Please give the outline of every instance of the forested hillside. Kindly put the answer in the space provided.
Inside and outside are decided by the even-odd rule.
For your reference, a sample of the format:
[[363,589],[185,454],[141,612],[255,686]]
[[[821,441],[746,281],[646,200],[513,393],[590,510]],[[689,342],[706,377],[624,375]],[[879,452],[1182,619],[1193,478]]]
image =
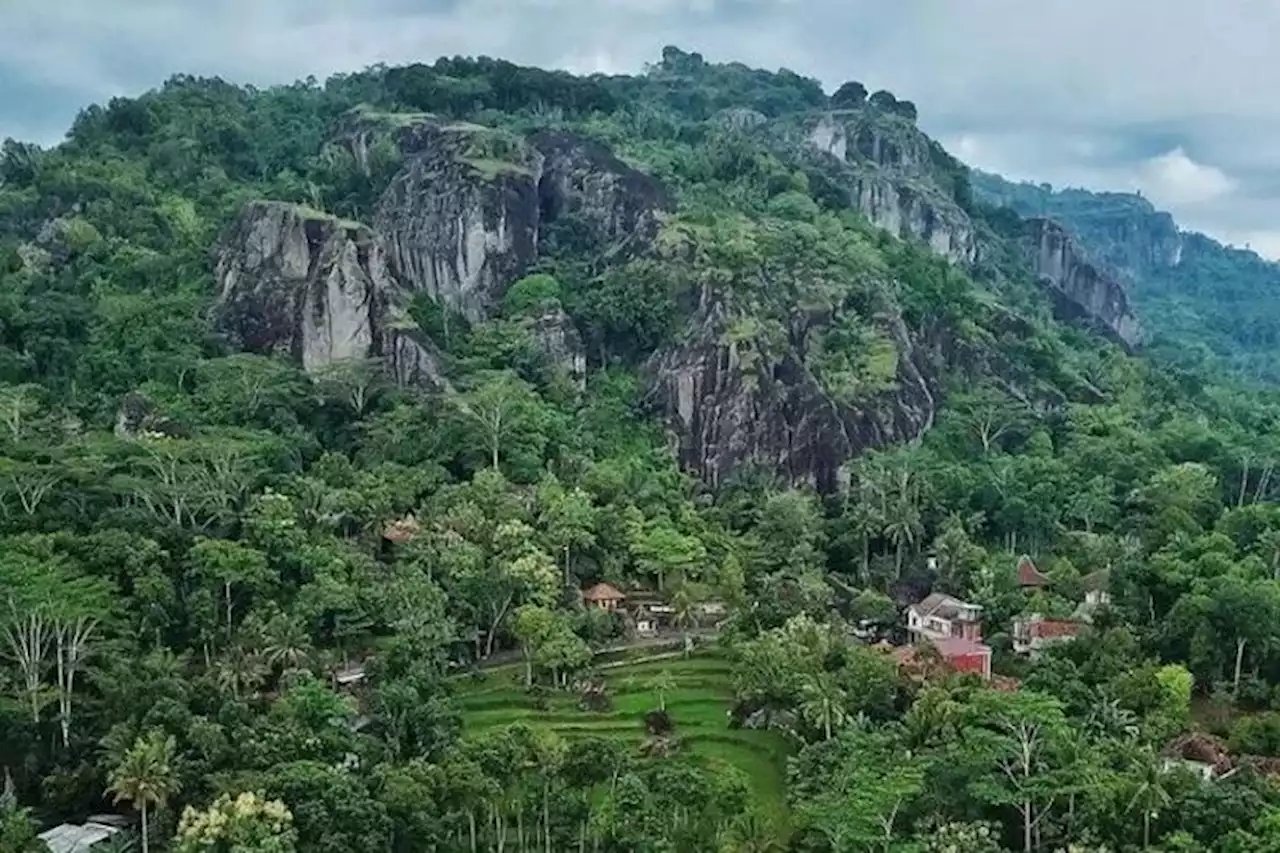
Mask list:
[[1142,196],[1125,193],[1099,193],[1073,188],[1055,190],[1047,184],[1011,183],[995,175],[975,171],[975,194],[986,203],[1009,207],[1023,216],[1045,216],[1059,221],[1078,238],[1087,251],[1127,281],[1142,317],[1155,336],[1150,347],[1164,357],[1185,365],[1200,364],[1272,385],[1280,379],[1277,351],[1280,336],[1280,264],[1265,260],[1247,248],[1227,247],[1202,234],[1180,231],[1169,214],[1158,211]]
[[1051,217],[1025,219],[975,200],[968,169],[915,128],[916,105],[850,81],[828,96],[815,80],[721,64],[670,47],[643,75],[577,77],[486,59],[449,59],[264,89],[181,76],[142,96],[84,109],[59,147],[4,142],[0,182],[0,852],[44,850],[36,834],[60,824],[108,826],[100,850],[367,853],[425,851],[966,851],[1266,851],[1280,846],[1280,548],[1279,401],[1199,368],[1150,358],[1124,285]]

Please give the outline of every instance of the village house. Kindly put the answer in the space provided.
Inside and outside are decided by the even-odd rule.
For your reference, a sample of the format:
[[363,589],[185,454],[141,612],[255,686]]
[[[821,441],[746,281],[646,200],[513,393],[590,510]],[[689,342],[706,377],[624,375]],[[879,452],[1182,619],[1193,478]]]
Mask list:
[[585,606],[612,612],[616,611],[622,607],[627,597],[622,592],[612,585],[606,582],[602,582],[594,585],[583,592],[583,601]]
[[1040,614],[1032,614],[1015,619],[1013,625],[1013,645],[1015,652],[1035,658],[1044,647],[1074,640],[1083,630],[1086,624],[1074,619],[1056,619],[1044,617]]
[[957,671],[977,674],[988,680],[991,675],[991,648],[982,642],[981,627],[981,607],[942,593],[934,593],[908,608],[908,631],[911,642],[917,645],[927,643],[936,648],[941,657]]
[[1049,577],[1038,570],[1035,564],[1029,556],[1023,554],[1019,559],[1017,565],[1017,580],[1019,587],[1026,591],[1030,592],[1047,587],[1050,583]]
[[[1082,581],[1085,596],[1070,617],[1065,619],[1051,618],[1035,613],[1017,618],[1013,624],[1013,644],[1015,652],[1034,657],[1047,646],[1071,641],[1077,638],[1091,622],[1097,610],[1110,604],[1109,581],[1109,570],[1103,569],[1085,576]],[[1029,557],[1025,555],[1018,560],[1017,579],[1020,588],[1030,591],[1044,588],[1050,580],[1037,569]]]
[[[649,637],[678,628],[676,608],[665,595],[652,590],[640,589],[625,594],[609,583],[599,583],[582,592],[584,606],[622,614],[629,632],[642,637]],[[727,614],[728,608],[721,599],[707,599],[693,605],[685,628],[702,628],[710,624],[719,624]]]

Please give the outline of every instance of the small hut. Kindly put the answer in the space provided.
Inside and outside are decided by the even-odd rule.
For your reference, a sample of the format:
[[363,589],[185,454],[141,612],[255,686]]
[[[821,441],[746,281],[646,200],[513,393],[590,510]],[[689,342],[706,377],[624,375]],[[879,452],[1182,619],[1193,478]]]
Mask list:
[[583,592],[583,601],[586,606],[613,612],[619,609],[626,600],[626,596],[614,586],[606,582],[601,582],[589,588]]

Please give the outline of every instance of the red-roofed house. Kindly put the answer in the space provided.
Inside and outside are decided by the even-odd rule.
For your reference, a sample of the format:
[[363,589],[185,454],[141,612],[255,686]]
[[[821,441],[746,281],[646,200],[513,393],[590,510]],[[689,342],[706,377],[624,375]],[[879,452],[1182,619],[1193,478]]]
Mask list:
[[1074,619],[1050,619],[1037,614],[1015,619],[1013,626],[1013,642],[1015,651],[1021,654],[1028,654],[1034,657],[1041,649],[1052,644],[1072,641],[1084,630],[1085,624]]
[[[991,676],[991,649],[981,641],[981,607],[942,593],[934,593],[908,609],[908,631],[914,644],[931,644],[947,664],[957,671],[975,673],[986,679]],[[913,656],[912,652],[895,655],[901,663]]]
[[616,611],[625,600],[626,596],[614,586],[608,583],[602,582],[591,587],[583,592],[583,601],[587,606],[610,611]]
[[981,641],[981,607],[942,593],[934,593],[908,608],[908,631],[913,642],[960,637]]
[[1032,590],[1045,587],[1050,583],[1050,579],[1038,570],[1031,558],[1026,555],[1019,557],[1017,568],[1017,582],[1022,589]]

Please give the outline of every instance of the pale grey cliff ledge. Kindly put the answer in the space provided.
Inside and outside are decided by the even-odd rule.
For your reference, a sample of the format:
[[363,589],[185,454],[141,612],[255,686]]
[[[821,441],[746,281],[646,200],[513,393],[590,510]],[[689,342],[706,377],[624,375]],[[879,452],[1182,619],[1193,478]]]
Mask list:
[[1044,218],[1033,218],[1025,221],[1024,228],[1037,278],[1055,298],[1055,308],[1064,319],[1088,322],[1104,335],[1130,351],[1136,350],[1143,342],[1142,328],[1132,309],[1125,287],[1114,277],[1089,260],[1084,251],[1060,223]]
[[809,146],[826,157],[837,172],[838,182],[848,191],[851,204],[875,226],[899,238],[923,242],[935,253],[956,264],[971,265],[978,259],[976,233],[969,215],[935,182],[930,141],[914,125],[901,118],[869,110],[827,112],[806,123],[805,138]]

